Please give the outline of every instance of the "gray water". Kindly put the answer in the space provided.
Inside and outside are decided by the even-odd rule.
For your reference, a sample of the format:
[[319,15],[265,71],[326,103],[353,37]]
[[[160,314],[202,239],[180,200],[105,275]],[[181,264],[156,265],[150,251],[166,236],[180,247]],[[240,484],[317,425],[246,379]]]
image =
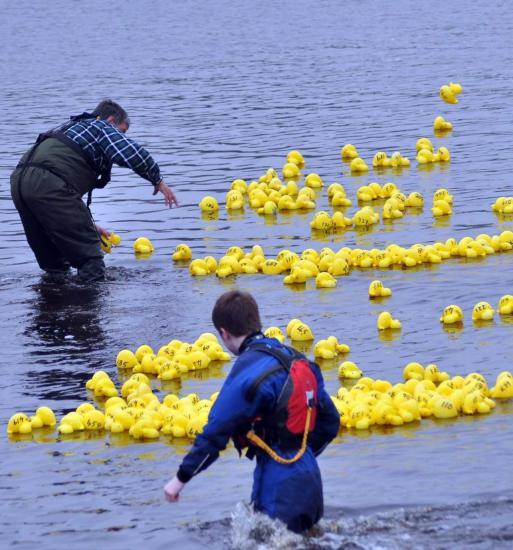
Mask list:
[[[478,327],[469,320],[473,304],[484,299],[495,307],[501,294],[513,293],[510,252],[476,261],[453,260],[412,270],[354,270],[332,290],[293,290],[283,285],[280,276],[239,276],[238,280],[192,279],[186,268],[172,265],[170,254],[179,242],[189,242],[195,255],[221,256],[228,246],[261,244],[269,256],[286,247],[297,252],[309,247],[382,247],[392,242],[404,245],[513,229],[513,221],[493,215],[489,206],[500,195],[512,195],[513,27],[509,2],[306,1],[258,2],[55,2],[1,2],[0,109],[2,115],[0,169],[0,320],[0,415],[2,427],[16,410],[30,413],[43,403],[62,414],[86,399],[85,380],[100,367],[118,379],[114,361],[117,350],[146,343],[157,347],[175,337],[189,341],[210,328],[210,310],[218,294],[236,285],[256,294],[265,326],[284,326],[295,316],[309,323],[318,339],[333,333],[351,346],[350,357],[370,376],[398,381],[408,361],[434,362],[453,375],[481,371],[492,385],[498,372],[511,369],[513,321],[504,317]],[[130,548],[141,543],[152,549],[178,544],[186,548],[223,547],[385,548],[510,547],[513,536],[512,403],[503,403],[491,414],[355,433],[343,431],[320,459],[325,489],[326,517],[316,534],[299,540],[264,519],[252,516],[240,503],[249,499],[252,465],[229,448],[217,463],[187,486],[178,505],[163,502],[162,488],[189,447],[189,441],[131,442],[127,436],[80,435],[63,438],[42,431],[13,442],[0,436],[0,532],[3,545],[19,548]],[[125,170],[115,169],[112,183],[94,196],[93,213],[98,222],[122,235],[123,245],[107,257],[109,281],[90,288],[56,284],[40,276],[9,195],[8,177],[19,158],[39,133],[107,97],[117,99],[131,114],[130,136],[149,148],[178,197],[181,208],[169,211],[151,195],[151,186]],[[203,220],[196,205],[205,193],[221,201],[233,178],[255,179],[270,166],[280,169],[291,148],[300,149],[307,161],[306,172],[319,172],[326,182],[341,181],[355,205],[356,188],[366,183],[393,181],[405,192],[420,191],[427,201],[422,211],[364,233],[352,231],[326,236],[311,234],[308,223],[313,214],[279,215],[274,223],[250,211]],[[400,150],[414,162],[408,171],[352,177],[338,156],[341,145],[351,141],[369,164],[376,150]],[[440,113],[454,124],[454,132],[434,143],[450,147],[451,164],[418,170],[414,160],[416,139],[432,135],[432,120]],[[172,391],[208,396],[220,387],[230,363],[155,388],[159,395]],[[430,211],[432,192],[446,186],[455,196],[451,219],[435,222]],[[386,308],[403,322],[402,332],[393,339],[378,338],[375,317]],[[461,305],[467,318],[463,330],[443,330],[437,318],[449,303]],[[457,106],[443,104],[437,95],[441,83],[460,81],[465,88]],[[393,296],[382,304],[367,300],[367,284],[377,277],[393,289]],[[130,244],[142,234],[151,238],[157,250],[147,262],[135,259]],[[337,362],[322,365],[329,392],[338,390]],[[318,209],[328,208],[325,190],[318,200]]]

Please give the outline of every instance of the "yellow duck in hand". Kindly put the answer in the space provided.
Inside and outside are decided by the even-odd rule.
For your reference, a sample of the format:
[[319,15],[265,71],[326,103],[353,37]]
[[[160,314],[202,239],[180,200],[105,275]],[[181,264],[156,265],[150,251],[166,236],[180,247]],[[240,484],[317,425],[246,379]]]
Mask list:
[[494,310],[488,302],[479,302],[474,306],[472,314],[472,320],[474,321],[483,320],[488,321],[493,319],[494,315]]
[[370,283],[369,288],[369,297],[371,298],[382,297],[386,297],[391,296],[392,292],[390,288],[386,288],[381,281],[375,280]]
[[441,317],[440,318],[440,322],[447,325],[459,323],[463,323],[463,313],[460,307],[453,304],[448,306],[444,309]]
[[183,243],[176,246],[175,250],[172,256],[173,261],[189,261],[192,257],[192,252],[190,248],[187,244]]
[[154,251],[154,246],[148,238],[144,237],[140,237],[136,239],[133,245],[134,251],[137,254],[145,255],[150,254]]

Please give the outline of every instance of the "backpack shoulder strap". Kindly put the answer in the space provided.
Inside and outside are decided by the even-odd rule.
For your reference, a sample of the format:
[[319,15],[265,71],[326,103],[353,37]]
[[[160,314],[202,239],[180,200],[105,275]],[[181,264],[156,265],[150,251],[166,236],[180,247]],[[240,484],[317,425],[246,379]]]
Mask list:
[[281,350],[262,343],[258,343],[248,348],[252,351],[260,351],[273,357],[279,362],[262,373],[255,379],[246,392],[245,396],[248,401],[253,401],[256,395],[257,390],[264,380],[273,374],[283,369],[290,373],[291,364],[293,360],[303,357],[301,354],[292,348],[287,348],[293,351],[293,355],[289,355]]

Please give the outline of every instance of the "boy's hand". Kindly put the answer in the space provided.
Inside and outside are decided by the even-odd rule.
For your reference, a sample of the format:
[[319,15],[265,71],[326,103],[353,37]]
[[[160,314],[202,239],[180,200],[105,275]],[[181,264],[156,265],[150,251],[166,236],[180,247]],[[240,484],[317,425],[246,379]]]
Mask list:
[[98,225],[95,225],[96,230],[99,235],[104,237],[107,239],[108,239],[111,233],[111,232]]
[[179,498],[179,494],[183,488],[185,484],[179,481],[176,476],[166,484],[164,488],[165,495],[166,499],[170,502],[177,502]]
[[166,206],[172,207],[172,205],[178,206],[178,202],[173,192],[166,184],[162,179],[159,184],[154,187],[153,196],[160,192],[164,195],[164,199]]

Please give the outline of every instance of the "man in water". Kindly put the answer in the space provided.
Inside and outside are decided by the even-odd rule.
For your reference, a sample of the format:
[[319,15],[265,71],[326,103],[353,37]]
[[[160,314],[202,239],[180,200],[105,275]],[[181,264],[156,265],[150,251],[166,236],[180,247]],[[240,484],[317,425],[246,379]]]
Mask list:
[[213,322],[228,350],[239,356],[225,382],[210,412],[208,422],[203,432],[197,436],[192,448],[182,462],[175,477],[165,485],[165,495],[170,502],[177,501],[182,488],[191,478],[212,464],[232,437],[239,454],[245,445],[241,442],[252,429],[260,436],[256,444],[250,443],[246,456],[250,458],[256,457],[252,502],[255,509],[284,522],[291,531],[303,532],[319,521],[323,513],[322,481],[316,458],[336,435],[339,428],[339,415],[325,388],[320,369],[297,352],[262,334],[258,306],[250,294],[235,290],[223,294],[217,301],[212,313]]
[[[89,210],[92,190],[106,185],[110,180],[111,168],[113,164],[129,168],[153,185],[153,194],[162,193],[166,204],[170,207],[177,202],[173,193],[162,178],[159,167],[148,152],[134,141],[126,137],[130,122],[126,111],[118,104],[110,100],[101,102],[93,112],[71,117],[69,122],[51,131],[40,135],[35,144],[22,158],[11,176],[11,194],[22,221],[27,240],[35,255],[41,269],[51,273],[66,272],[70,266],[77,268],[79,278],[84,281],[103,280],[105,269],[99,236],[108,238],[109,232],[95,225]],[[88,193],[87,207],[81,198]]]

